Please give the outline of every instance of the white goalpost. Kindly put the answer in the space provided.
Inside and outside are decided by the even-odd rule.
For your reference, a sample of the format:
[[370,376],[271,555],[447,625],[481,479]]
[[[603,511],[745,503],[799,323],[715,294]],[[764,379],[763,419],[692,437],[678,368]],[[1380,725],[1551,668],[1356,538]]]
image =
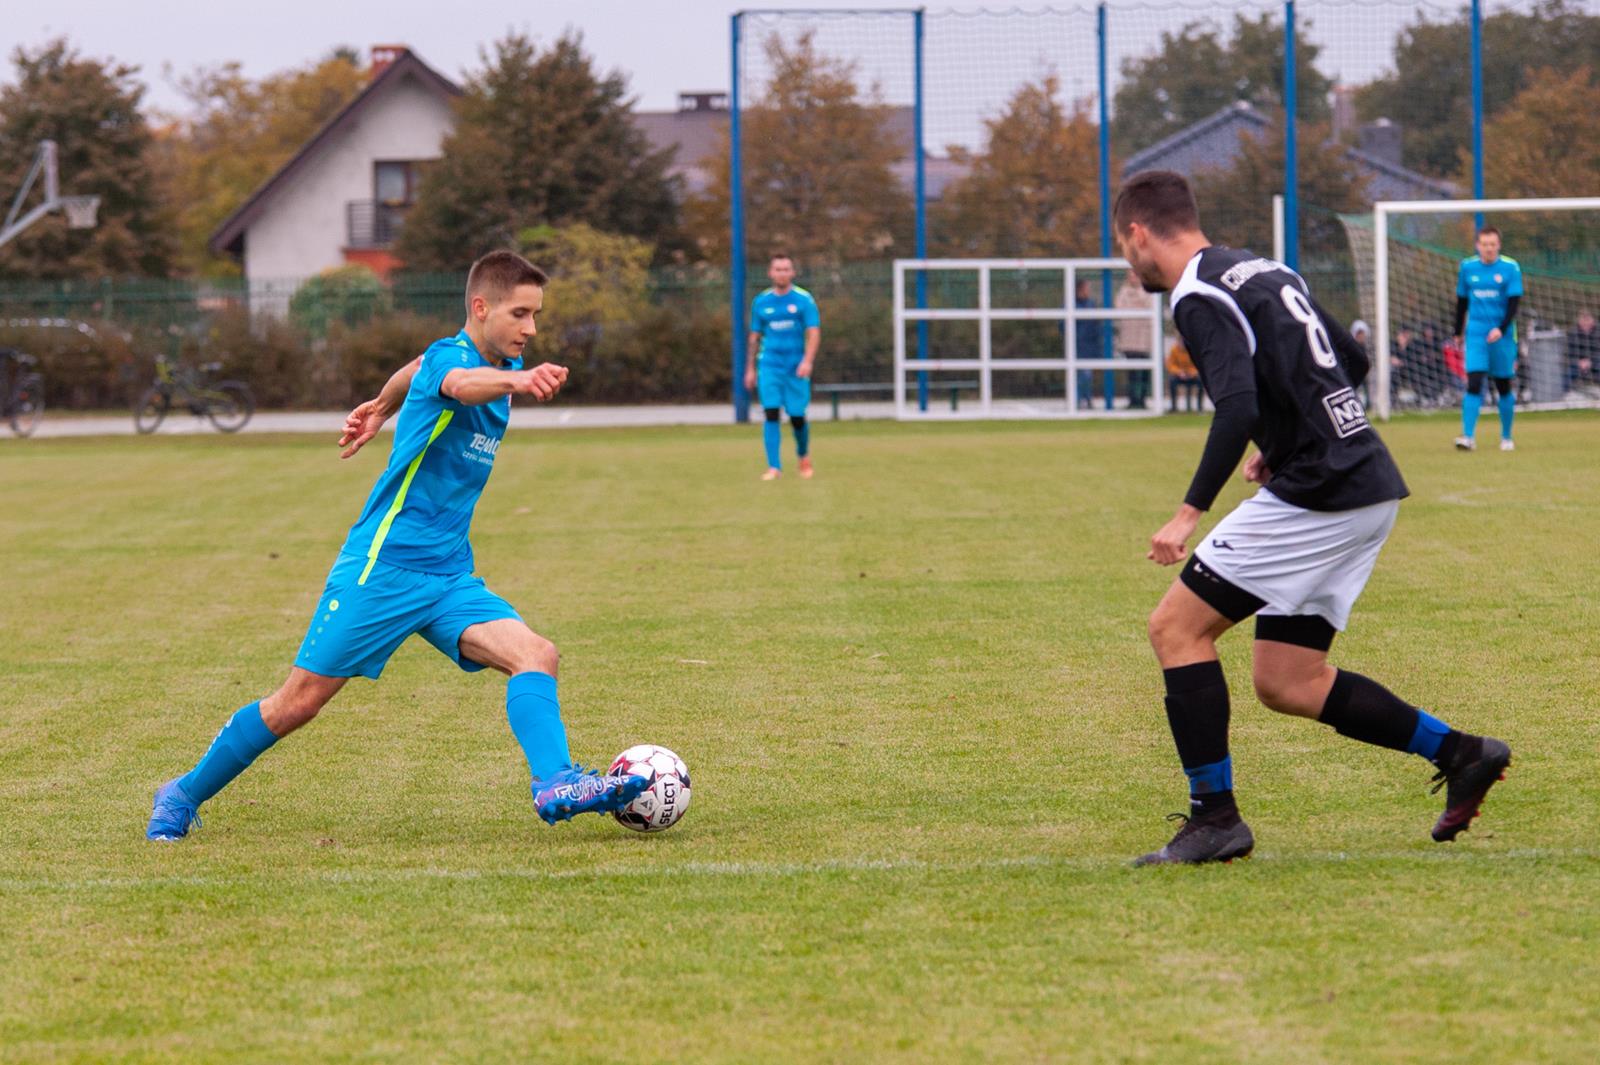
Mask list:
[[[1390,419],[1394,386],[1389,357],[1394,333],[1391,295],[1390,222],[1392,217],[1408,215],[1464,215],[1488,212],[1535,212],[1600,211],[1600,197],[1571,197],[1567,198],[1473,199],[1427,201],[1382,201],[1374,204],[1373,215],[1374,258],[1372,274],[1375,318],[1373,413],[1382,420]],[[1536,304],[1531,287],[1540,283],[1524,270],[1524,286],[1528,291],[1523,305]],[[1600,289],[1600,277],[1586,278],[1561,283]],[[1505,234],[1504,251],[1515,259],[1516,232]],[[1471,251],[1463,248],[1463,257]]]
[[[894,396],[896,418],[1047,418],[1080,416],[1080,400],[1109,397],[1111,388],[1087,396],[1079,390],[1080,375],[1134,371],[1149,374],[1149,393],[1140,395],[1152,415],[1163,412],[1163,301],[1153,294],[1138,308],[1116,308],[1106,296],[1108,272],[1125,274],[1130,266],[1121,258],[1040,259],[896,259],[893,264]],[[996,354],[995,324],[1019,322],[1058,323],[1055,331],[1035,335],[1025,354]],[[1050,294],[1038,305],[1009,305],[1005,293],[996,294],[996,278],[1023,279]],[[953,372],[974,376],[974,381],[956,383],[977,390],[977,402],[957,413],[952,383],[930,383],[932,374]],[[928,330],[934,323],[974,323],[976,327],[953,343],[958,354],[933,353],[931,348],[951,349],[950,342],[929,343]],[[1118,322],[1136,323],[1141,340],[1136,357],[1118,351],[1110,335]],[[996,394],[996,383],[1009,375],[1039,388],[1037,394]],[[1102,351],[1079,351],[1080,324],[1091,323]],[[952,387],[951,410],[927,401],[931,391]],[[1078,306],[1076,296],[1080,279],[1091,282],[1093,306]],[[930,300],[927,293],[933,279],[950,281]],[[950,289],[970,297],[961,305],[951,306]],[[914,325],[917,337],[907,337]]]

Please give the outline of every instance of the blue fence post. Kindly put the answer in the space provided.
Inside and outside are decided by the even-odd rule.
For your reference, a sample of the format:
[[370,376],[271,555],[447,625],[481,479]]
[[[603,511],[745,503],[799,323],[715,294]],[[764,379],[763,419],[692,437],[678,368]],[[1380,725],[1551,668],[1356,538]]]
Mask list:
[[1285,265],[1298,271],[1298,202],[1297,179],[1297,144],[1296,33],[1294,0],[1285,0],[1285,58],[1284,81],[1285,135],[1285,186],[1284,197]]
[[746,261],[742,193],[742,175],[740,109],[740,42],[742,13],[731,15],[730,169],[730,313],[732,328],[731,355],[734,417],[736,422],[749,422],[750,397],[744,382],[748,350],[745,317]]
[[[1107,7],[1104,1],[1097,6],[1097,52],[1099,129],[1098,133],[1100,222],[1100,255],[1107,258],[1111,257],[1110,193],[1110,160],[1107,89]],[[1100,323],[1102,342],[1102,358],[1115,358],[1113,329],[1109,321]],[[1102,271],[1102,307],[1111,307],[1114,298],[1110,271]],[[1104,376],[1104,398],[1107,410],[1113,409],[1115,392],[1114,374],[1108,371]]]
[[[1473,198],[1480,199],[1485,198],[1483,167],[1483,84],[1481,38],[1481,0],[1472,0],[1470,10],[1471,32],[1472,122]],[[1475,226],[1481,229],[1484,224],[1484,214],[1480,211],[1475,214]]]
[[[918,259],[927,258],[926,223],[926,194],[924,116],[924,8],[914,10],[914,98],[915,254]],[[923,361],[929,357],[929,323],[924,320],[917,324],[917,357]],[[925,370],[917,374],[918,409],[925,412],[928,408],[929,375]],[[917,308],[927,308],[927,271],[919,270],[917,274],[916,290]]]

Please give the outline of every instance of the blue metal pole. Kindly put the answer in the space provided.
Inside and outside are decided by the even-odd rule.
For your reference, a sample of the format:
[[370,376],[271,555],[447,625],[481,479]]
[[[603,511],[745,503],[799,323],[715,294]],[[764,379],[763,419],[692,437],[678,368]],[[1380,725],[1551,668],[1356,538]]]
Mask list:
[[[1103,2],[1097,6],[1097,46],[1099,126],[1098,149],[1099,154],[1100,256],[1111,257],[1109,122],[1108,117],[1107,80],[1107,5]],[[1102,356],[1109,359],[1115,355],[1112,331],[1108,323],[1100,323],[1103,344]],[[1109,307],[1114,299],[1110,272],[1102,272],[1102,306]],[[1114,406],[1114,375],[1108,372],[1104,376],[1104,398],[1107,410]]]
[[[926,194],[924,116],[924,9],[919,8],[914,11],[914,119],[915,187],[915,256],[920,259],[927,258],[926,223]],[[924,360],[929,357],[929,322],[919,320],[917,328],[917,357]],[[925,412],[928,407],[929,376],[925,370],[917,374],[918,409]],[[917,308],[927,308],[927,274],[926,270],[917,272],[916,292]]]
[[741,12],[731,16],[730,169],[730,313],[732,328],[732,364],[734,417],[736,422],[749,422],[750,397],[744,382],[748,347],[745,314],[746,264],[742,190],[741,130],[740,121],[740,60]]
[[1298,270],[1298,202],[1297,179],[1297,143],[1296,36],[1294,0],[1285,0],[1285,46],[1286,50],[1284,74],[1285,138],[1285,190],[1284,195],[1285,265]]
[[[1472,126],[1473,182],[1473,198],[1484,199],[1483,148],[1483,82],[1481,36],[1481,0],[1472,0],[1470,12],[1471,27]],[[1482,212],[1476,212],[1475,224],[1479,229],[1485,224]]]

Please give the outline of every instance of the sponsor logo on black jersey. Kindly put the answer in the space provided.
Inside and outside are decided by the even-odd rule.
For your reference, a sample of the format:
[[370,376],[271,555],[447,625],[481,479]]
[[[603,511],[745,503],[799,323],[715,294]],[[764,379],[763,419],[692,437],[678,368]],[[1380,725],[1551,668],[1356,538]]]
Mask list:
[[1366,413],[1359,399],[1352,388],[1346,387],[1324,397],[1323,404],[1339,438],[1346,438],[1370,428]]

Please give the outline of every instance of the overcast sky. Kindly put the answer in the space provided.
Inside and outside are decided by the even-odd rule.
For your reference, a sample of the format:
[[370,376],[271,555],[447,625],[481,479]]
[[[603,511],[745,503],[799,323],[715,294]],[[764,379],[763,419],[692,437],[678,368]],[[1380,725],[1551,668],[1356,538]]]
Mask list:
[[[249,75],[258,76],[302,64],[344,43],[363,53],[373,44],[406,44],[442,73],[455,78],[478,64],[479,48],[515,28],[547,41],[569,26],[582,30],[587,47],[604,69],[623,69],[644,108],[672,108],[679,89],[728,88],[729,17],[736,10],[755,5],[709,0],[527,0],[517,3],[453,0],[425,4],[395,0],[52,0],[7,2],[0,32],[7,56],[18,43],[33,47],[54,36],[65,35],[90,56],[113,56],[141,67],[152,105],[174,109],[180,101],[164,69],[184,73],[199,65],[238,59]],[[869,7],[858,0],[804,0],[807,8]]]
[[[373,44],[404,44],[452,79],[479,65],[479,49],[514,28],[548,41],[570,26],[579,30],[602,69],[624,71],[642,108],[671,109],[681,89],[728,89],[729,16],[744,5],[720,0],[526,0],[522,3],[452,0],[425,4],[398,0],[12,0],[0,22],[0,43],[7,56],[17,44],[33,47],[62,34],[91,57],[112,56],[140,67],[151,106],[172,111],[182,104],[173,79],[200,66],[238,59],[251,77],[302,65],[343,44],[364,54]],[[930,113],[930,140],[968,139],[983,114],[994,114],[1018,80],[1048,67],[1062,73],[1066,92],[1076,99],[1093,92],[1093,6],[1084,0],[1073,19],[1070,44],[1062,44],[1060,20],[1014,16],[1003,22],[947,18],[929,39],[929,76],[945,94],[951,114]],[[1329,74],[1357,83],[1385,68],[1394,33],[1425,4],[1401,0],[1391,4],[1334,0],[1300,5],[1326,49],[1320,64]],[[1153,49],[1162,33],[1192,19],[1231,12],[1186,1],[1155,7],[1145,0],[1111,0],[1113,72],[1121,55]],[[903,31],[835,23],[833,37],[901,56]],[[873,0],[801,0],[793,7],[842,8],[874,6]],[[1427,0],[1440,13],[1458,8],[1457,0]],[[981,4],[956,1],[951,7],[968,13]],[[987,0],[992,8],[1009,7],[1012,0]],[[1032,13],[1044,5],[1018,4]]]

